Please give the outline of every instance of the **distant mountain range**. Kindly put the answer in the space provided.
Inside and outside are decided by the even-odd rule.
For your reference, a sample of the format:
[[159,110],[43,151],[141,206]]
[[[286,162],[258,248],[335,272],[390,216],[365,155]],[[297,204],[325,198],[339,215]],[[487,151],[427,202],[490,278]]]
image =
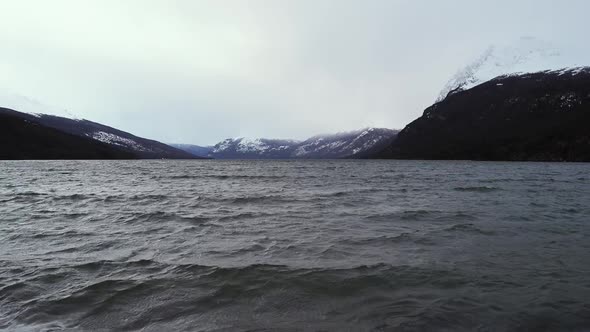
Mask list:
[[228,159],[318,159],[341,158],[362,158],[382,150],[395,138],[397,131],[388,129],[372,128],[349,132],[329,135],[319,135],[303,141],[289,140],[237,138],[225,140],[211,147],[202,147],[194,145],[182,144],[169,145],[136,136],[120,130],[91,121],[38,113],[30,110],[42,111],[40,104],[30,103],[34,108],[26,108],[31,113],[25,113],[6,108],[0,108],[2,136],[3,140],[0,146],[0,159],[198,159],[205,158]]
[[0,108],[2,135],[3,139],[0,154],[0,159],[197,159],[198,157],[162,143],[155,141],[135,136],[126,132],[87,120],[73,119],[58,116],[32,113],[24,113],[5,108]]
[[[379,128],[369,128],[350,132],[316,136],[303,140],[231,138],[207,147],[187,144],[166,144],[135,136],[129,133],[91,121],[73,118],[69,112],[46,108],[34,100],[17,96],[0,96],[0,102],[25,112],[20,112],[7,108],[0,108],[0,159],[184,159],[205,158],[228,159],[320,159],[343,158],[448,159],[558,161],[590,161],[590,69],[550,44],[531,38],[523,38],[516,44],[504,47],[491,47],[481,57],[458,72],[442,90],[435,104],[425,110],[422,116],[408,125],[401,131]],[[46,110],[54,115],[42,114]]]
[[396,130],[377,128],[367,128],[362,130],[326,135],[318,135],[302,141],[295,140],[234,138],[225,140],[211,147],[203,147],[194,145],[178,144],[173,144],[173,146],[198,156],[219,159],[327,159],[350,158],[361,158],[379,152],[391,143],[397,134]]

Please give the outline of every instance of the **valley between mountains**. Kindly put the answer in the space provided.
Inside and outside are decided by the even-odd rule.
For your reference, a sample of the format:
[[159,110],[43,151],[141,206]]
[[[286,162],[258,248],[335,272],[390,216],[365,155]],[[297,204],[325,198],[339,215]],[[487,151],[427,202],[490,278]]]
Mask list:
[[0,159],[344,159],[455,159],[523,161],[590,161],[590,68],[569,58],[549,45],[535,39],[523,38],[517,44],[502,48],[492,47],[481,56],[456,74],[442,90],[438,99],[424,111],[423,115],[400,130],[384,128],[367,128],[346,132],[319,135],[303,140],[240,137],[226,139],[212,146],[203,146],[189,142],[168,144],[137,136],[119,129],[66,114],[44,113],[44,107],[28,99],[0,98],[7,108],[0,108],[1,129]]

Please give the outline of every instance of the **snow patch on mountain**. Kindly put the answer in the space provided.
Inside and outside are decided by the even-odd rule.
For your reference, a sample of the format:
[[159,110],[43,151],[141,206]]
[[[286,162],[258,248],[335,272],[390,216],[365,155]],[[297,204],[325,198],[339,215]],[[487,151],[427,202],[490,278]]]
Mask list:
[[262,154],[267,153],[270,151],[285,151],[293,147],[293,145],[299,142],[295,140],[280,140],[257,138],[237,137],[239,138],[233,138],[227,139],[215,145],[212,150],[212,154],[234,151],[237,153],[248,154]]
[[87,136],[92,138],[98,141],[109,144],[132,149],[136,151],[148,151],[150,150],[133,140],[116,135],[112,133],[102,132],[104,131],[99,131],[91,134],[87,134]]
[[370,149],[382,140],[387,139],[391,137],[391,132],[386,135],[378,135],[374,138],[366,137],[376,132],[377,128],[367,128],[362,130],[358,131],[340,133],[326,136],[313,138],[305,141],[303,145],[298,148],[295,153],[299,157],[304,157],[310,153],[327,152],[339,154],[347,154],[352,156]]
[[264,143],[263,143],[261,139],[256,139],[242,138],[239,143],[238,146],[237,151],[242,152],[261,152],[268,148],[268,146]]
[[234,140],[232,139],[227,139],[215,145],[212,151],[214,153],[219,153],[228,150]]
[[513,44],[501,46],[492,46],[488,49],[475,61],[457,72],[441,91],[437,101],[442,101],[451,93],[467,90],[488,81],[500,76],[517,75],[546,71],[564,70],[568,72],[573,68],[580,68],[588,64],[582,55],[576,54],[570,54],[560,49],[551,43],[531,37],[523,37]]

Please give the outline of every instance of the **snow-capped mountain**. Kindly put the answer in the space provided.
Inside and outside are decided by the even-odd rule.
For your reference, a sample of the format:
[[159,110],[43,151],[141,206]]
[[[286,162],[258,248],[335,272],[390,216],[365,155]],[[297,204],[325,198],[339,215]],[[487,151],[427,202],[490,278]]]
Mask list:
[[288,159],[299,142],[292,140],[268,139],[260,138],[258,139],[239,137],[241,138],[235,138],[227,139],[215,145],[209,155],[209,157],[220,159]]
[[514,74],[497,77],[470,89],[453,93],[425,110],[422,116],[406,126],[388,148],[373,156],[378,158],[413,159],[492,160],[532,161],[590,161],[590,77],[590,67],[578,67],[569,69],[551,70],[522,74]]
[[364,156],[374,150],[379,150],[391,142],[395,137],[398,131],[389,129],[377,128],[367,128],[361,130],[336,134],[315,136],[300,143],[295,150],[294,155],[295,158],[315,159],[326,158],[359,158]]
[[449,93],[466,90],[500,76],[560,70],[567,68],[575,68],[588,65],[580,54],[572,54],[560,49],[551,43],[531,37],[523,37],[513,44],[501,46],[492,46],[488,49],[475,61],[459,71],[446,85],[440,93],[437,102],[441,101],[447,97]]
[[40,113],[43,112],[42,104],[34,103],[31,105],[36,105],[33,113],[31,108],[28,108],[26,113],[6,108],[0,108],[0,114],[25,120],[29,123],[32,123],[57,130],[63,133],[89,139],[106,144],[119,150],[133,155],[138,158],[153,159],[194,159],[195,156],[180,150],[159,142],[135,136],[129,133],[91,121],[79,119],[73,119],[65,117]]
[[[390,129],[372,128],[367,128],[362,130],[328,135],[319,135],[302,141],[294,140],[238,138],[227,139],[210,148],[187,145],[173,145],[176,147],[199,156],[220,159],[320,159],[343,158],[361,158],[388,145],[398,132]],[[195,153],[197,151],[209,151],[206,155]]]

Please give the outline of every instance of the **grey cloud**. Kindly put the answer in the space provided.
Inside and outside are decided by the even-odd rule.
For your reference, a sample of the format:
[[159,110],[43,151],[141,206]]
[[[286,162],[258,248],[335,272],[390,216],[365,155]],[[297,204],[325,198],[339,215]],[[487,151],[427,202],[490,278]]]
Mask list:
[[586,1],[514,0],[487,1],[323,0],[213,0],[209,1],[131,0],[97,0],[9,1],[0,1],[0,12],[11,13],[0,22],[0,39],[4,42],[0,58],[0,88],[16,92],[71,111],[79,116],[99,121],[145,136],[165,141],[210,144],[230,136],[257,136],[287,138],[302,138],[316,133],[349,130],[365,126],[400,128],[421,114],[422,110],[434,101],[439,91],[455,71],[476,57],[491,44],[513,41],[526,34],[557,42],[578,52],[585,52],[586,14],[590,8]]

